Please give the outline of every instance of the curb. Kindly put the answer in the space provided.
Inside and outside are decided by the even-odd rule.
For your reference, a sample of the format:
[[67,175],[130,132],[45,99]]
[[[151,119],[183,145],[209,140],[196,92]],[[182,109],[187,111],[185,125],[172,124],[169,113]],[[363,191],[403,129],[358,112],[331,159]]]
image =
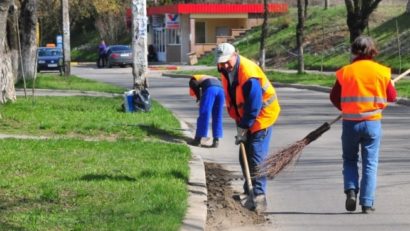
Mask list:
[[[187,201],[188,207],[180,229],[182,231],[205,230],[207,215],[207,191],[205,169],[204,163],[202,157],[194,152],[194,149],[189,145],[191,152],[192,157],[189,162],[190,174],[188,182],[188,193],[189,193]],[[185,137],[192,137],[191,131],[186,123],[180,120],[179,121]]]

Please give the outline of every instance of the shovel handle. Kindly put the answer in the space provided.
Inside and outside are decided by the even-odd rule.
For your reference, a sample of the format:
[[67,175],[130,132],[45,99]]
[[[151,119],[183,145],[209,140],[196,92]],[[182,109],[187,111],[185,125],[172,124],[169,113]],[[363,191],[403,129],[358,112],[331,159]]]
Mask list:
[[251,197],[252,195],[252,199],[254,199],[253,196],[253,188],[250,174],[249,167],[247,159],[247,156],[245,148],[243,142],[240,142],[240,145],[241,153],[244,165],[244,170],[247,183],[248,188],[248,192]]

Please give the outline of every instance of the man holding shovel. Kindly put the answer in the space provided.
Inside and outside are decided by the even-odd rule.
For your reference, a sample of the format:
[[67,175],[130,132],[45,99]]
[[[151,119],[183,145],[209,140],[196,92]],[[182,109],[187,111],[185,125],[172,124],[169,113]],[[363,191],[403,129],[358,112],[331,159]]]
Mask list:
[[[352,63],[343,67],[336,72],[336,81],[332,89],[330,96],[331,101],[342,113],[343,124],[342,137],[344,190],[346,195],[346,199],[345,206],[347,211],[356,211],[356,198],[359,193],[359,203],[362,209],[362,213],[370,213],[374,211],[374,204],[377,176],[377,171],[379,155],[379,148],[381,139],[382,131],[381,121],[382,117],[382,110],[386,108],[388,102],[395,102],[397,94],[391,77],[390,68],[384,66],[375,62],[373,58],[378,52],[373,41],[370,37],[360,36],[351,44],[351,52],[355,56]],[[362,164],[362,175],[359,185],[358,159],[359,146],[361,150]]]
[[275,90],[272,85],[258,65],[246,58],[236,53],[234,46],[228,43],[221,43],[217,47],[215,56],[218,70],[221,74],[222,85],[225,92],[226,105],[229,115],[236,121],[237,129],[236,143],[241,145],[239,158],[243,174],[247,177],[244,186],[245,193],[248,197],[245,206],[250,209],[259,212],[265,211],[267,206],[266,197],[266,184],[267,180],[265,176],[260,177],[256,177],[257,170],[256,167],[267,157],[272,131],[272,127],[279,115],[280,109]]

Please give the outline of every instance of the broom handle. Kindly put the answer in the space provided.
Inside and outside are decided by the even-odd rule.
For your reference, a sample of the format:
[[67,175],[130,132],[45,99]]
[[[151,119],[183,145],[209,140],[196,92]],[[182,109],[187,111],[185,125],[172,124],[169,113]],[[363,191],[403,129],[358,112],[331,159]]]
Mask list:
[[249,195],[253,196],[253,188],[251,179],[250,174],[249,167],[247,159],[247,156],[244,145],[241,141],[240,146],[241,152],[245,170],[245,175],[249,192],[248,191]]
[[328,123],[329,125],[330,126],[342,118],[342,114],[340,114],[340,115],[330,122]]
[[[397,77],[392,80],[393,83],[397,83],[396,82],[404,77],[410,73],[410,69],[408,69]],[[342,118],[342,117],[341,113],[340,115],[330,122],[329,121],[329,125],[332,125],[333,124]]]
[[401,74],[397,77],[392,80],[393,83],[397,83],[396,82],[410,73],[410,69],[407,70]]

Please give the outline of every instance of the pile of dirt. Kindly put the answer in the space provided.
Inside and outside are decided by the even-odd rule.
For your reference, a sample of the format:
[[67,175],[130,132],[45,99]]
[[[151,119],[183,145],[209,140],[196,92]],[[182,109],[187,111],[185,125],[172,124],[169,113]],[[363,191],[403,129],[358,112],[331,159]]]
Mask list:
[[239,201],[234,199],[234,196],[238,194],[232,190],[230,181],[233,179],[232,174],[228,171],[223,169],[221,165],[213,163],[205,163],[206,178],[208,193],[208,205],[207,203],[208,210],[206,230],[208,231],[221,230],[234,230],[235,227],[257,224],[261,224],[268,221],[262,214],[258,214],[243,207]]

